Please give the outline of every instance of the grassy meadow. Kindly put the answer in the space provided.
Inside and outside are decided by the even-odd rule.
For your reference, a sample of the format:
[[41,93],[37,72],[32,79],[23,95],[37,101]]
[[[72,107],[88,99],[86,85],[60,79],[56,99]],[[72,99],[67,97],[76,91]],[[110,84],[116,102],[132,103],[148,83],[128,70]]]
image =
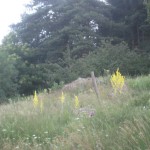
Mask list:
[[0,105],[0,150],[14,150],[18,149],[21,150],[146,150],[150,149],[150,76],[142,76],[133,79],[129,78],[125,79],[125,84],[121,92],[114,93],[109,77],[100,77],[98,86],[100,93],[100,98],[98,99],[92,87],[88,86],[78,87],[72,90],[64,91],[62,95],[62,89],[48,92],[42,92],[37,94],[38,102],[34,107],[33,96],[21,98],[14,102],[10,100],[10,104]]

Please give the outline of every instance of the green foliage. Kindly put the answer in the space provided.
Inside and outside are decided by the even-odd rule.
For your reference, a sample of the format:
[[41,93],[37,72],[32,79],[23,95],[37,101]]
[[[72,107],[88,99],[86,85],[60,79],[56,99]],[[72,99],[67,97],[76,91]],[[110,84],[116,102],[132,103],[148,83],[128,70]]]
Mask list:
[[15,58],[16,57],[12,55],[8,55],[1,47],[0,50],[0,103],[1,103],[7,100],[7,98],[9,98],[15,96],[17,94],[18,86],[17,82],[18,72],[15,67],[15,62],[16,64]]
[[[149,26],[146,21],[147,19],[147,8],[143,0],[125,0],[121,1],[117,0],[107,0],[107,1],[112,7],[112,14],[113,20],[114,20],[119,23],[122,24],[122,32],[121,36],[117,36],[120,35],[115,34],[116,36],[121,38],[125,40],[132,48],[139,47],[139,45],[143,43],[146,39],[149,39],[149,36],[147,36],[147,29],[149,32]],[[142,51],[144,51],[144,49],[145,45],[142,47]],[[119,29],[118,32],[116,30],[116,33],[121,32],[120,31]]]
[[144,1],[145,6],[146,4],[147,14],[147,20],[150,24],[150,2],[147,0],[148,1]]
[[54,82],[52,87],[50,88],[55,91],[56,90],[60,89],[64,86],[64,82],[62,80],[59,84],[55,82]]
[[[93,52],[86,56],[80,59],[75,62],[72,68],[72,72],[76,72],[78,76],[82,76],[84,77],[89,76],[91,71],[93,70],[98,75],[103,75],[104,73],[104,69],[110,70],[110,72],[112,72],[118,68],[120,68],[121,72],[124,74],[134,75],[141,74],[143,73],[148,74],[150,70],[149,69],[150,64],[149,63],[149,56],[139,54],[129,49],[126,43],[123,43],[125,42],[119,44],[113,45],[109,42],[104,42],[102,48],[100,48],[94,52]],[[80,67],[80,68],[78,67],[79,65]]]
[[[109,7],[102,2],[95,0],[84,0],[80,1],[68,0],[61,3],[57,3],[54,5],[50,6],[51,1],[47,3],[45,3],[44,7],[39,8],[35,13],[31,14],[26,14],[23,18],[22,22],[16,25],[12,25],[12,29],[16,32],[20,42],[27,43],[32,47],[36,48],[36,60],[40,60],[40,64],[42,62],[48,61],[53,63],[57,63],[61,59],[63,59],[63,55],[68,47],[70,51],[70,59],[76,59],[81,57],[85,54],[87,54],[91,51],[93,51],[100,46],[100,39],[102,32],[98,26],[105,26],[106,31],[110,27],[105,25],[105,21],[110,23],[109,18],[110,17],[109,12]],[[35,3],[33,7],[37,7],[40,2],[39,3]],[[43,1],[41,0],[41,4]]]

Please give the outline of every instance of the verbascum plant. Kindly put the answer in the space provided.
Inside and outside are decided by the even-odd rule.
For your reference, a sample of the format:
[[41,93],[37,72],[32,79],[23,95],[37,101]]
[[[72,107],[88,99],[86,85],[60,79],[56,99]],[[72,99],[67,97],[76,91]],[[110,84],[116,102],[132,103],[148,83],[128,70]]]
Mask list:
[[121,72],[120,74],[119,69],[117,69],[117,71],[113,74],[112,75],[110,79],[112,87],[113,87],[115,95],[117,92],[121,93],[122,91],[122,89],[125,83],[125,77],[121,75]]
[[74,96],[75,108],[79,108],[79,101],[78,96]]
[[61,103],[63,104],[65,100],[65,97],[63,91],[60,98]]
[[33,102],[34,108],[38,107],[39,102],[36,91],[34,93]]

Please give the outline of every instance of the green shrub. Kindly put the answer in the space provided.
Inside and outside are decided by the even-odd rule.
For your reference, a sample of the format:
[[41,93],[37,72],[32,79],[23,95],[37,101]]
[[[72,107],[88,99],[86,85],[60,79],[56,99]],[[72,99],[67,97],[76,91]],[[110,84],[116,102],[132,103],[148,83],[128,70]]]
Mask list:
[[94,71],[97,76],[105,74],[104,73],[104,69],[110,70],[111,73],[118,68],[119,68],[121,72],[125,75],[130,75],[134,76],[135,75],[148,74],[150,71],[150,62],[149,58],[150,58],[148,55],[140,54],[139,54],[134,51],[129,49],[128,45],[124,42],[123,42],[119,44],[113,45],[109,42],[108,43],[104,42],[102,47],[95,51],[90,53],[82,58],[78,59],[73,65],[72,68],[72,72],[77,74],[79,76],[84,77],[89,76],[91,71]]

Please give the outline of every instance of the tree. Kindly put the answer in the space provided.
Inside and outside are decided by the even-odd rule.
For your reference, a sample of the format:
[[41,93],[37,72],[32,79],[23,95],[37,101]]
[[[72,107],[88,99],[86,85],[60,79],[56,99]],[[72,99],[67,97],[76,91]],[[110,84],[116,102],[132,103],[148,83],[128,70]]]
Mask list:
[[15,56],[13,55],[8,55],[8,53],[4,50],[6,49],[1,46],[0,49],[0,103],[4,102],[4,101],[6,102],[8,98],[16,96],[18,88],[17,79],[18,75],[18,71],[16,70],[15,65],[16,61],[15,60]]
[[147,13],[145,5],[143,2],[143,0],[125,0],[121,1],[117,0],[107,0],[107,1],[112,7],[112,15],[114,21],[117,22],[124,24],[125,27],[126,25],[126,28],[122,28],[125,32],[124,36],[120,37],[122,38],[126,41],[128,42],[132,49],[133,49],[140,46],[146,40],[147,36],[146,35],[148,29],[149,31],[149,27],[147,25],[146,21],[147,17]]
[[[107,36],[110,34],[106,34],[100,29],[110,30],[110,25],[106,25],[107,23],[111,24],[113,22],[110,19],[109,6],[105,5],[105,3],[95,0],[75,0],[53,1],[49,1],[47,2],[43,0],[39,1],[33,1],[33,5],[29,7],[35,8],[35,12],[31,14],[25,14],[22,19],[20,23],[12,26],[13,31],[15,32],[18,39],[16,44],[20,45],[28,45],[30,49],[26,57],[22,53],[21,59],[28,62],[29,66],[39,66],[40,68],[40,65],[44,66],[44,70],[48,72],[44,74],[49,74],[48,69],[52,69],[54,72],[50,74],[55,74],[56,79],[50,75],[45,79],[48,83],[57,80],[58,83],[61,80],[65,80],[66,76],[61,76],[62,78],[57,74],[60,70],[64,73],[64,69],[69,77],[68,82],[72,78],[69,74],[71,73],[71,69],[76,60],[87,55],[92,51],[96,51],[101,45],[101,40],[102,36]],[[37,67],[33,72],[39,72]],[[71,76],[76,76],[75,74]]]
[[101,28],[105,26],[106,30],[106,24],[105,22],[109,22],[109,17],[108,6],[103,3],[96,0],[66,0],[59,3],[52,1],[47,2],[40,0],[42,1],[34,1],[32,7],[38,7],[35,13],[31,14],[27,14],[23,16],[22,22],[11,27],[16,31],[17,35],[22,43],[28,43],[32,47],[37,48],[37,54],[38,52],[37,60],[40,60],[40,62],[50,61],[53,62],[58,62],[59,59],[63,59],[63,54],[69,47],[71,54],[71,58],[79,58],[100,46]]
[[[36,54],[36,50],[33,48],[29,47],[29,45],[28,44],[18,43],[17,36],[14,32],[11,32],[8,36],[7,35],[3,41],[2,49],[9,55],[7,56],[9,56],[14,58],[15,62],[13,65],[15,70],[18,72],[16,82],[18,87],[19,87],[17,92],[20,94],[26,94],[28,95],[33,93],[33,91],[38,90],[39,90],[50,87],[49,86],[48,77],[48,73],[46,69],[47,65],[45,64],[39,63],[41,64],[35,64]],[[16,44],[17,43],[19,44]]]
[[150,24],[150,1],[148,0],[144,0],[144,3],[146,7],[147,13],[147,20]]

